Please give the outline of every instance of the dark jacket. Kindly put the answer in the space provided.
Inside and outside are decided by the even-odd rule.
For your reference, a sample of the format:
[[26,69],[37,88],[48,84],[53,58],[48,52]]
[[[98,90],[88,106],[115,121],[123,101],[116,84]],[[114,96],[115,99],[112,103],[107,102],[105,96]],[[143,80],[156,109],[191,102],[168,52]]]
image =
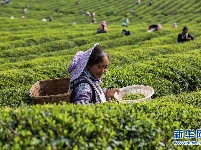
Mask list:
[[189,41],[188,38],[191,38],[191,40],[195,40],[194,39],[190,34],[186,34],[180,33],[178,36],[178,40],[176,41],[181,42]]
[[81,76],[76,79],[70,83],[70,88],[72,91],[72,95],[71,100],[76,104],[89,104],[93,103],[98,104],[96,103],[101,103],[101,98],[99,93],[103,93],[105,97],[106,93],[106,90],[108,89],[103,89],[100,87],[101,79],[97,79],[92,76],[86,68],[81,75]]
[[153,31],[157,31],[158,29],[158,25],[151,25],[150,27],[149,25],[149,30],[154,29]]

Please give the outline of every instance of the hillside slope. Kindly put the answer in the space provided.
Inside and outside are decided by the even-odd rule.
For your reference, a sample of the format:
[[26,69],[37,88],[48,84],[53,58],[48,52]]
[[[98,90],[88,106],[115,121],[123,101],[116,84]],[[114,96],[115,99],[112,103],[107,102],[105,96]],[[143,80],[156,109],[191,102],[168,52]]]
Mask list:
[[[73,23],[71,22],[84,23],[88,23],[92,20],[88,17],[85,16],[87,11],[96,13],[96,19],[99,21],[103,20],[107,20],[110,24],[125,20],[128,17],[133,24],[144,23],[175,23],[173,22],[182,23],[201,23],[199,17],[201,13],[201,1],[197,0],[176,0],[170,0],[166,1],[162,0],[153,1],[153,5],[151,7],[149,4],[149,0],[143,0],[139,6],[136,0],[126,0],[122,1],[118,0],[111,0],[107,1],[103,0],[84,0],[78,5],[75,4],[75,1],[71,0],[68,1],[64,0],[51,1],[43,0],[35,0],[31,1],[27,0],[23,1],[18,0],[12,1],[10,3],[0,7],[0,17],[7,17],[13,16],[16,18],[21,18],[23,9],[27,9],[28,13],[24,15],[26,19],[40,20],[43,18],[53,17],[54,21],[58,22]],[[134,14],[130,14],[130,10],[134,10]],[[113,14],[109,14],[112,9]],[[80,15],[82,11],[85,15]]]

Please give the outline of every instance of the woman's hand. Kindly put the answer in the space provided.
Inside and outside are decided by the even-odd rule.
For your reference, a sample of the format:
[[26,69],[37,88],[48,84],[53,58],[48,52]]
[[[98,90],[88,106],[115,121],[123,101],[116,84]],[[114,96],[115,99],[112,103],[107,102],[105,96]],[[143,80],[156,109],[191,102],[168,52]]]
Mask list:
[[106,97],[109,98],[114,98],[114,94],[115,92],[119,92],[119,89],[117,88],[112,88],[114,89],[107,90],[106,93]]

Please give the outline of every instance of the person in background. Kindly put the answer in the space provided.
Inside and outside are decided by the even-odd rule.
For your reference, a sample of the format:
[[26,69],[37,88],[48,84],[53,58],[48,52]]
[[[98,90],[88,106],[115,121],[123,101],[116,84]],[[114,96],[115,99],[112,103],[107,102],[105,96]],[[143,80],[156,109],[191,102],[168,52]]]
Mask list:
[[123,34],[127,36],[132,34],[129,30],[123,29],[122,31],[122,35]]
[[59,9],[55,9],[55,12],[58,13],[61,11]]
[[127,23],[125,22],[123,22],[122,25],[123,27],[127,27]]
[[177,41],[178,43],[182,43],[188,41],[194,40],[194,36],[193,38],[188,32],[188,28],[187,27],[183,27],[182,34],[181,32],[178,36],[178,40]]
[[90,11],[89,13],[87,10],[86,15],[90,17],[91,16]]
[[161,24],[156,24],[158,25],[151,25],[149,26],[149,30],[146,32],[158,31],[162,28]]
[[176,22],[173,24],[173,28],[177,28],[178,27]]
[[78,1],[74,3],[77,5],[79,5],[81,3]]
[[128,17],[125,21],[128,25],[129,22],[129,19]]
[[100,26],[97,30],[96,33],[107,33],[108,32],[107,25],[105,21],[103,21]]
[[46,22],[46,19],[44,18],[43,17],[42,22]]
[[153,1],[151,0],[150,0],[149,5],[152,5]]
[[95,17],[95,12],[93,12],[92,15],[92,17]]
[[24,9],[23,12],[23,14],[27,14],[27,9]]
[[133,16],[134,13],[134,10],[130,10],[130,12]]
[[1,5],[2,3],[2,7],[4,5],[4,1],[2,0]]
[[142,0],[137,0],[137,2],[140,6],[141,1]]
[[52,23],[53,19],[50,15],[49,20],[50,23],[51,21]]
[[93,17],[91,21],[91,24],[96,23],[96,19]]
[[128,27],[129,19],[127,18],[122,24],[123,27]]
[[81,51],[77,52],[73,59],[71,64],[68,69],[68,71],[70,75],[70,87],[69,91],[72,93],[71,96],[73,103],[78,104],[96,104],[103,103],[107,101],[110,101],[110,98],[114,98],[114,94],[115,92],[119,92],[119,89],[115,88],[108,90],[110,89],[102,89],[100,86],[101,81],[102,83],[102,78],[104,74],[107,70],[109,65],[109,57],[107,53],[102,49],[98,43],[93,46],[93,47],[86,51],[85,52]]

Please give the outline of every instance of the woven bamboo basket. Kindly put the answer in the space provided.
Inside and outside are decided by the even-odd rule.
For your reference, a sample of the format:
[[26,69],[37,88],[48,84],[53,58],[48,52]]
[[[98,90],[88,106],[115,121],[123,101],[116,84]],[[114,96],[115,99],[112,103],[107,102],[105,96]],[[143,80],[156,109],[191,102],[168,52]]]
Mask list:
[[[119,102],[124,103],[128,103],[132,102],[136,103],[144,101],[151,100],[151,96],[154,94],[154,90],[151,87],[142,85],[131,85],[133,86],[129,86],[118,89],[121,91],[117,93],[116,91],[114,95],[114,96]],[[144,95],[144,98],[139,99],[135,100],[122,100],[124,96],[128,95],[126,94],[140,94]]]
[[70,103],[71,101],[71,94],[72,93],[68,92],[70,81],[70,79],[68,78],[55,78],[57,79],[44,80],[38,81],[32,86],[30,90],[29,95],[31,97],[33,104],[40,104],[51,103],[55,103],[57,104],[63,101]]

